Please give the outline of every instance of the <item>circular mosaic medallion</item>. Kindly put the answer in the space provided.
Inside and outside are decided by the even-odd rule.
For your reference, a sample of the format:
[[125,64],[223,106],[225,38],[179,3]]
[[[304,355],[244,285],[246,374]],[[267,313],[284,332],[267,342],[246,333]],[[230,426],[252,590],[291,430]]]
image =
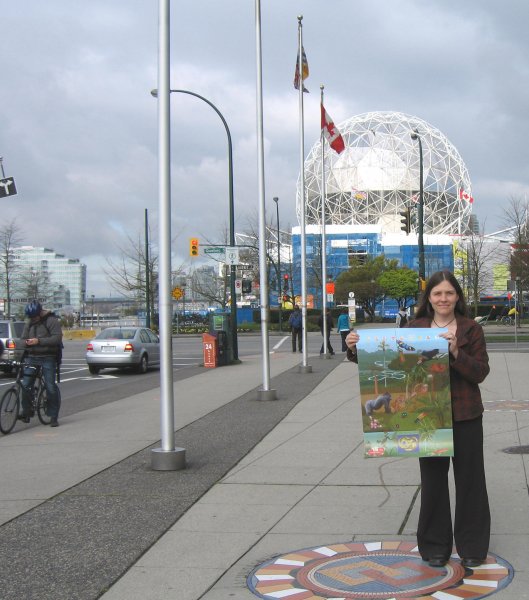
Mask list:
[[438,600],[437,592],[443,591],[447,597],[473,599],[483,598],[509,585],[513,575],[513,568],[506,561],[490,553],[483,564],[473,569],[464,569],[456,553],[444,568],[433,568],[422,560],[415,543],[409,542],[386,541],[382,542],[364,542],[337,544],[300,550],[281,555],[258,566],[248,577],[248,586],[253,593],[263,599],[287,598],[291,600],[366,600],[370,599],[391,600],[418,598],[422,600]]

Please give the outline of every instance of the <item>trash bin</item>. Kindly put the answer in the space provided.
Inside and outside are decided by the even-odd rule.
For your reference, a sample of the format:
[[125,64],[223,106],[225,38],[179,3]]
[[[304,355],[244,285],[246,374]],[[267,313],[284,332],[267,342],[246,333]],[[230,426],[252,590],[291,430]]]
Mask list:
[[217,368],[217,339],[215,336],[208,333],[204,333],[202,337],[203,341],[203,351],[204,367],[209,368]]
[[233,353],[231,329],[231,321],[229,313],[219,313],[210,313],[209,330],[209,334],[215,336],[217,344],[217,366],[223,366],[233,362]]

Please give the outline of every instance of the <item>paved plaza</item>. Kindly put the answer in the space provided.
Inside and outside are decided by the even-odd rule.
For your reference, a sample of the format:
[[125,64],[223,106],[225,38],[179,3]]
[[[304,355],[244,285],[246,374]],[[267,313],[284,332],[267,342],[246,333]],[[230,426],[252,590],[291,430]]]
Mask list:
[[257,401],[262,373],[260,356],[248,357],[239,365],[210,370],[175,383],[176,444],[186,449],[188,468],[177,472],[153,472],[150,468],[150,450],[159,444],[159,389],[153,390],[65,417],[57,429],[37,427],[1,438],[0,553],[4,567],[0,575],[1,599],[209,600],[381,598],[481,598],[493,594],[499,599],[529,599],[529,504],[527,478],[529,438],[529,372],[526,354],[497,352],[490,354],[491,373],[483,384],[486,469],[492,513],[492,539],[487,563],[474,571],[462,569],[455,553],[445,569],[432,569],[419,558],[415,545],[415,530],[420,502],[418,462],[411,458],[364,459],[357,367],[337,355],[331,361],[310,356],[313,373],[298,373],[300,354],[278,353],[271,355],[272,385],[278,392],[278,401]]

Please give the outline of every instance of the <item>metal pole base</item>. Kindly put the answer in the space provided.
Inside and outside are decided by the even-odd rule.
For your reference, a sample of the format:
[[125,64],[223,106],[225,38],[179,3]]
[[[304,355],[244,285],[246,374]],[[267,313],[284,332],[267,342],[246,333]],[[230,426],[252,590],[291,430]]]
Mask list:
[[258,390],[257,394],[257,399],[260,400],[266,401],[273,400],[277,400],[277,394],[275,389],[272,389],[268,390]]
[[301,373],[312,373],[312,366],[310,365],[299,365],[298,368],[298,372]]
[[151,469],[158,471],[175,471],[184,469],[186,465],[185,456],[185,449],[181,448],[176,448],[171,451],[166,451],[161,448],[156,448],[151,451]]

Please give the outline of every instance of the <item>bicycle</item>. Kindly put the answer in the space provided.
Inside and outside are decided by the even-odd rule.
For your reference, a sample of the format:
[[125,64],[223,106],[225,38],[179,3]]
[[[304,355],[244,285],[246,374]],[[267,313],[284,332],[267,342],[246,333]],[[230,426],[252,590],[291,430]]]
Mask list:
[[507,325],[510,326],[514,325],[515,321],[513,317],[509,316],[504,316],[500,317],[497,317],[496,322],[503,325]]
[[4,434],[8,434],[13,430],[20,412],[22,390],[24,386],[22,381],[25,374],[31,374],[34,378],[33,388],[30,399],[30,415],[32,416],[36,413],[40,422],[44,425],[48,425],[51,421],[51,417],[47,415],[47,396],[43,376],[42,366],[38,365],[29,365],[22,362],[14,364],[17,371],[16,379],[14,383],[3,395],[0,401],[0,432]]

